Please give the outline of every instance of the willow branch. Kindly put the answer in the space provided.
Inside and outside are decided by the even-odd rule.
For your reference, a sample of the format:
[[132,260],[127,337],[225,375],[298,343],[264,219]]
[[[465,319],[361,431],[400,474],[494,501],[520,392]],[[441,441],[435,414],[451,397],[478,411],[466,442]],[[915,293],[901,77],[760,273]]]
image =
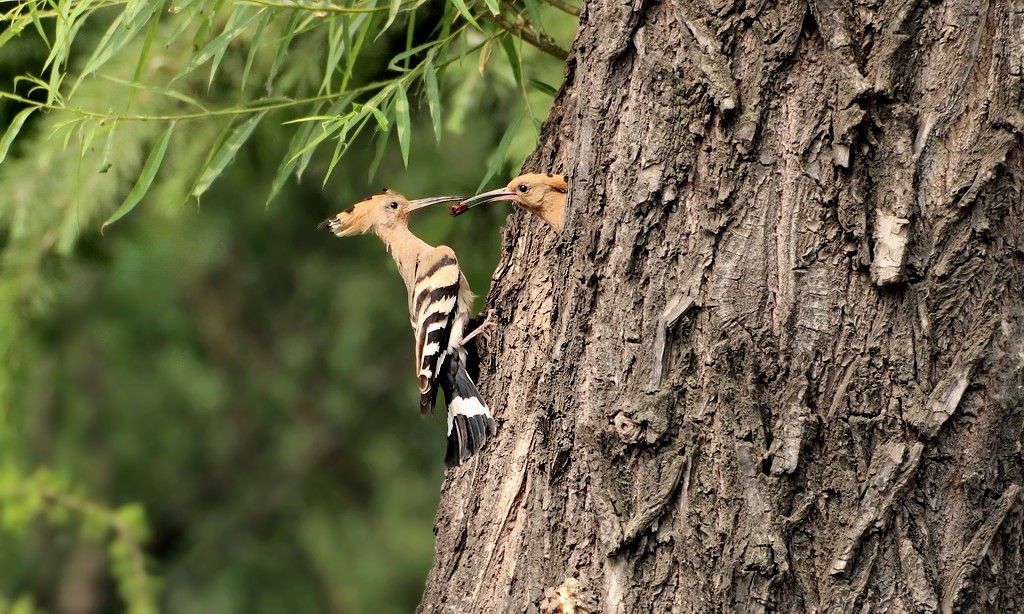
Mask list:
[[568,57],[568,52],[557,45],[549,37],[542,35],[539,36],[526,28],[525,24],[510,22],[502,16],[485,13],[484,17],[497,25],[506,31],[519,37],[525,42],[546,53],[564,62]]
[[244,0],[245,3],[272,8],[295,10],[326,14],[330,13],[343,14],[361,14],[385,12],[390,10],[389,6],[369,7],[364,8],[354,7],[340,7],[327,4],[319,5],[304,5],[296,3],[274,2],[270,0]]
[[117,518],[115,514],[93,503],[65,493],[46,487],[40,487],[38,491],[44,500],[59,505],[83,515],[92,517],[111,528],[128,547],[130,564],[134,578],[140,584],[148,583],[149,577],[145,569],[144,558],[140,541],[133,531]]
[[543,0],[548,4],[560,10],[576,17],[580,16],[581,12],[580,8],[561,0]]

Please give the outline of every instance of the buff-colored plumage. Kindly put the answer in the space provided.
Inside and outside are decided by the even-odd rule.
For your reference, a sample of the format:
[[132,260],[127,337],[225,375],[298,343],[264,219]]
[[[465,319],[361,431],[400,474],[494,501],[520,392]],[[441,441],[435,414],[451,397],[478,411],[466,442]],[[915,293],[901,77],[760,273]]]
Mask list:
[[507,200],[539,217],[557,231],[561,231],[564,225],[568,185],[563,175],[528,173],[515,178],[506,187],[477,195],[460,203],[452,208],[452,214],[457,215],[478,204],[502,200]]
[[458,199],[458,197],[442,197],[410,201],[397,192],[387,191],[358,203],[324,222],[335,235],[343,237],[372,233],[381,238],[394,258],[407,290],[410,319],[416,339],[415,365],[420,395],[420,410],[425,415],[433,409],[439,386],[448,401],[448,421],[449,447],[446,462],[450,467],[474,454],[495,431],[495,424],[485,403],[465,370],[466,352],[463,345],[466,326],[470,318],[474,296],[458,265],[454,251],[448,246],[431,246],[408,230],[408,215],[417,209],[434,204]]

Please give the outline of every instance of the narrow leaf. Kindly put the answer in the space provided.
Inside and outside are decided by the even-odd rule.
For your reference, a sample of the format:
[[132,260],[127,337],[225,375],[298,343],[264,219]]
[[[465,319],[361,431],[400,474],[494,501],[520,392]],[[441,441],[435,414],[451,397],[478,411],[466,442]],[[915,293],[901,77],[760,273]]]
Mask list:
[[110,123],[101,156],[100,162],[97,171],[99,173],[106,173],[112,165],[111,161],[111,152],[113,148],[114,137],[118,127],[118,122],[116,119]]
[[492,155],[486,174],[477,189],[478,192],[483,190],[490,180],[504,165],[509,147],[514,137],[519,125],[525,114],[525,112],[518,115],[507,128],[498,146]]
[[234,158],[241,146],[246,142],[253,131],[266,114],[265,111],[255,115],[239,125],[222,144],[216,152],[210,159],[208,164],[202,173],[191,193],[192,197],[199,198]]
[[273,15],[272,11],[261,11],[261,16],[254,33],[252,37],[252,43],[250,44],[246,62],[243,72],[240,89],[242,91],[246,91],[246,86],[257,52],[260,48],[260,43],[265,28]]
[[[406,36],[406,49],[412,48],[416,22],[416,11],[410,11],[407,21]],[[410,64],[410,59],[407,57],[404,61],[404,69],[408,71]]]
[[[393,71],[404,72],[408,70],[409,59],[413,56],[418,54],[427,49],[432,49],[441,45],[442,41],[433,40],[423,44],[410,48],[403,52],[394,56],[390,61],[388,65],[388,69]],[[405,66],[399,66],[399,63],[404,63]]]
[[488,38],[481,48],[477,68],[481,77],[484,73],[487,65],[493,52],[494,37]]
[[[351,121],[351,113],[342,116],[342,111],[352,104],[355,94],[349,93],[333,102],[324,114],[318,114],[329,119],[322,121],[305,121],[306,125],[311,126],[309,130],[303,131],[304,137],[300,140],[294,137],[287,153],[287,160],[297,160],[296,176],[300,179],[319,144],[341,129],[347,122]],[[319,134],[313,135],[313,129],[319,125],[320,129]],[[304,121],[306,118],[297,118],[294,122]],[[319,105],[315,111],[320,112]]]
[[361,108],[357,118],[366,113],[371,113],[381,129],[386,131],[390,129],[390,124],[385,113],[376,106],[376,101],[372,100]]
[[500,10],[498,0],[484,0],[487,7],[491,12],[494,16],[500,15]]
[[481,29],[479,24],[472,16],[464,0],[451,0],[452,3],[463,17],[472,25],[478,29]]
[[155,85],[126,80],[104,74],[98,77],[126,87],[145,91],[175,99],[193,106],[203,111],[207,111],[207,108],[196,99],[174,90]]
[[[147,31],[142,50],[140,52],[133,78],[135,82],[140,82],[145,67],[150,49],[159,23],[159,19],[153,19]],[[137,92],[134,88],[129,91],[127,102],[125,108],[125,115],[129,112],[134,102]]]
[[[194,20],[195,16],[204,10],[203,0],[176,0],[169,11],[182,17],[176,18],[177,24],[164,41],[166,49],[190,28],[194,26]],[[181,16],[184,12],[188,17]],[[197,3],[200,5],[194,7]]]
[[537,0],[523,0],[529,17],[529,21],[532,22],[535,31],[539,33],[544,33],[545,29],[542,21],[542,17],[539,5]]
[[299,160],[298,156],[294,155],[307,140],[311,131],[316,124],[313,122],[305,122],[294,134],[289,145],[289,149],[280,165],[272,182],[270,190],[267,197],[265,205],[269,207],[270,203],[277,195],[293,172]]
[[425,64],[423,77],[426,94],[434,131],[437,141],[440,142],[441,136],[441,107],[436,70],[433,64],[432,60],[428,59]]
[[14,117],[4,135],[0,141],[0,164],[5,159],[11,144],[21,129],[23,125],[29,116],[39,108],[32,106],[26,108],[21,111]]
[[138,204],[148,191],[157,172],[163,161],[172,134],[176,124],[172,121],[157,142],[146,161],[137,182],[116,212],[102,224],[101,231],[127,214]]
[[279,39],[280,40],[270,69],[266,81],[266,89],[271,92],[275,80],[279,72],[290,45],[295,36],[299,23],[300,15],[301,11],[295,11],[294,10]]
[[523,77],[520,54],[518,49],[516,49],[513,39],[510,35],[501,37],[501,44],[512,70],[516,84],[520,90],[523,90]]
[[394,21],[401,7],[402,0],[391,0],[390,3],[387,21],[386,22],[381,32],[387,31],[391,25]]
[[[210,68],[210,72],[208,80],[207,89],[211,88],[217,71],[222,61],[228,45],[224,44],[214,53]],[[232,30],[236,27],[236,22],[244,11],[244,7],[234,9],[225,28],[225,33]],[[260,16],[262,9],[247,19],[246,25],[238,29],[239,33],[248,29],[248,23]],[[258,44],[255,40],[254,47]],[[232,34],[231,39],[236,37]]]
[[[370,115],[363,113],[353,118],[351,123],[346,124],[338,137],[338,142],[332,155],[332,159],[324,176],[323,185],[325,186],[338,162],[358,136],[370,120]],[[359,117],[362,117],[361,121],[356,122]]]
[[[348,89],[348,85],[354,74],[358,57],[368,37],[368,33],[372,30],[379,19],[379,15],[375,14],[365,15],[365,21],[360,24],[353,22],[352,26],[356,33],[354,41],[349,40],[347,56],[346,69],[340,89],[344,91]],[[352,27],[348,30],[351,34]]]
[[367,181],[372,182],[381,163],[387,148],[387,144],[389,140],[390,132],[378,133],[375,153],[368,170]]
[[42,23],[42,21],[38,11],[38,7],[36,2],[29,2],[29,12],[32,22],[41,38],[46,44],[46,45],[52,49],[52,46],[46,33],[46,30]]
[[411,126],[409,105],[406,91],[404,85],[399,82],[395,95],[395,111],[397,134],[404,164],[408,168]]
[[113,22],[99,42],[80,74],[75,85],[76,90],[83,79],[96,71],[104,65],[116,54],[121,50],[141,31],[141,27],[151,22],[151,19],[162,3],[156,2],[147,2],[140,13],[133,16],[127,15],[127,11],[121,13]]
[[319,92],[321,94],[331,91],[332,77],[336,70],[341,58],[341,54],[345,51],[347,40],[347,28],[345,27],[349,20],[345,17],[328,20],[328,50],[324,73]]
[[223,31],[206,45],[191,60],[172,80],[172,82],[191,72],[208,61],[214,59],[211,71],[211,78],[219,65],[220,59],[227,47],[234,39],[247,30],[252,22],[259,16],[259,12],[252,12],[245,7],[240,7],[233,13]]
[[533,87],[541,92],[553,97],[557,95],[557,89],[549,84],[539,80],[535,79],[529,79],[528,81]]

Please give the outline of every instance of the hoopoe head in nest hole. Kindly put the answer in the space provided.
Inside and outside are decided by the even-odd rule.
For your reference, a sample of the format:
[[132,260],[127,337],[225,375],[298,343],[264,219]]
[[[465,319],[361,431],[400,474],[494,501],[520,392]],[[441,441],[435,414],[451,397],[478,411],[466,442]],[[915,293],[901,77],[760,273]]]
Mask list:
[[458,215],[479,204],[503,200],[507,200],[541,218],[558,232],[563,227],[567,194],[567,182],[563,175],[528,173],[515,178],[506,187],[483,193],[461,202],[451,208],[452,215]]
[[392,190],[385,189],[384,193],[369,197],[321,223],[320,228],[327,228],[337,236],[346,237],[369,233],[379,234],[393,228],[407,226],[409,214],[416,210],[440,203],[460,200],[462,196],[445,196],[411,200]]

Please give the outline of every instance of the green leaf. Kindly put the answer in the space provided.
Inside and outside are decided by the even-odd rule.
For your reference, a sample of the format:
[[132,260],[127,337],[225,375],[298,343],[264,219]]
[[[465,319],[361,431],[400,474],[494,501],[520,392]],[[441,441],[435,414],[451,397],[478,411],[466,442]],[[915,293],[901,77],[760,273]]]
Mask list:
[[[333,103],[328,109],[325,115],[328,119],[324,120],[307,121],[307,123],[321,126],[320,133],[310,136],[312,131],[307,132],[303,143],[297,151],[293,143],[288,152],[288,160],[298,160],[298,165],[296,173],[300,178],[319,144],[343,128],[347,126],[349,122],[353,121],[351,113],[339,118],[343,109],[351,104],[356,95],[350,93]],[[291,121],[306,121],[306,117]]]
[[139,12],[134,15],[129,15],[127,9],[114,20],[94,50],[80,74],[72,91],[77,88],[85,77],[95,72],[109,61],[116,54],[120,51],[140,32],[142,27],[149,23],[159,9],[162,3],[158,2],[146,2]]
[[545,29],[543,25],[541,12],[537,0],[523,0],[528,13],[530,22],[532,22],[535,31],[539,33],[545,32]]
[[[343,127],[333,154],[332,159],[324,176],[323,185],[325,186],[338,162],[361,132],[369,121],[372,116],[367,113],[361,112]],[[352,129],[353,123],[356,127]],[[386,134],[387,130],[385,127],[384,131]],[[357,121],[361,117],[361,121]]]
[[478,29],[482,29],[479,24],[472,16],[464,0],[451,0],[452,3],[463,17],[471,24]]
[[29,116],[39,108],[32,106],[24,109],[15,116],[4,135],[0,141],[0,164],[5,159],[11,144],[21,129],[23,125]]
[[[299,161],[299,157],[293,154],[301,148],[302,144],[306,142],[316,122],[305,122],[300,129],[296,131],[291,140],[288,151],[283,161],[279,166],[266,200],[265,205],[269,206],[270,202],[274,199],[281,189],[288,178],[292,173]],[[301,168],[298,174],[301,175]]]
[[293,11],[293,12],[281,35],[273,61],[266,80],[266,89],[270,91],[283,63],[290,44],[296,34],[299,23],[301,11]]
[[368,174],[367,178],[368,182],[372,181],[383,159],[387,144],[389,140],[390,132],[388,131],[378,134],[375,153],[368,170]]
[[257,52],[260,48],[259,40],[261,42],[264,30],[273,15],[272,11],[262,11],[259,22],[252,37],[252,42],[249,46],[249,50],[245,66],[243,72],[240,89],[242,91],[246,91],[246,86]]
[[[406,49],[412,48],[415,31],[416,23],[416,11],[410,11],[407,21],[406,34]],[[404,63],[404,69],[409,70],[410,61],[409,57],[406,57]]]
[[[176,0],[170,10],[180,17],[176,19],[177,24],[168,36],[164,42],[166,49],[191,27],[194,26],[193,17],[204,9],[203,0]],[[182,14],[188,14],[198,2],[199,6],[195,8],[195,12],[186,18]]]
[[[153,19],[147,31],[142,50],[140,52],[135,71],[133,75],[133,81],[140,82],[145,67],[150,49],[159,23],[159,19]],[[134,88],[129,91],[128,99],[125,108],[126,115],[133,105],[137,91]]]
[[536,89],[554,98],[557,94],[557,89],[549,84],[539,80],[535,79],[529,79],[528,82],[530,84]]
[[53,104],[53,93],[58,91],[63,78],[60,68],[66,61],[75,29],[70,15],[63,12],[69,8],[69,3],[55,3],[54,10],[56,16],[54,20],[54,41],[49,54],[43,65],[43,69],[50,67],[49,92],[47,103]]
[[[403,52],[394,56],[390,61],[388,65],[389,70],[400,72],[406,72],[408,69],[408,61],[411,57],[428,49],[432,49],[441,45],[442,41],[435,40],[410,48]],[[406,67],[398,65],[405,60]]]
[[324,69],[324,74],[319,91],[320,95],[330,91],[333,74],[337,69],[342,54],[345,50],[347,45],[347,30],[346,26],[349,20],[344,17],[332,19],[328,22],[328,49],[327,58]]
[[229,43],[241,33],[249,29],[249,23],[255,20],[264,12],[261,8],[247,18],[244,24],[239,25],[238,23],[246,11],[244,6],[234,10],[229,19],[224,31],[221,36],[230,32],[230,37],[227,42],[219,47],[213,56],[211,64],[207,87],[208,89],[212,87],[212,83],[226,51]]
[[512,69],[515,81],[519,89],[523,91],[523,77],[520,54],[518,49],[516,49],[514,41],[510,35],[506,35],[501,37],[500,41],[504,52]]
[[[356,34],[354,42],[350,38],[348,44],[349,50],[347,54],[346,68],[340,88],[343,91],[347,90],[349,82],[352,78],[356,67],[359,54],[368,37],[368,33],[373,29],[375,24],[379,19],[379,15],[375,14],[365,15],[365,23],[360,24],[355,22],[352,25]],[[352,27],[347,31],[351,33]]]
[[137,182],[116,212],[102,224],[101,231],[127,214],[138,204],[148,191],[157,172],[164,158],[170,139],[175,127],[176,123],[172,121],[157,142],[146,161]]
[[440,142],[441,136],[441,105],[436,71],[431,58],[425,62],[423,78],[429,108],[432,120],[433,128],[437,141]]
[[500,15],[500,9],[499,5],[498,0],[484,0],[487,7],[491,12],[494,16]]
[[99,173],[106,173],[112,165],[111,161],[111,154],[113,146],[114,138],[118,125],[118,121],[114,120],[109,124],[109,128],[101,156],[100,162],[97,171]]
[[380,128],[385,131],[390,130],[390,124],[385,113],[376,106],[376,101],[372,100],[365,105],[361,107],[359,113],[356,117],[358,118],[366,113],[370,113],[377,122]]
[[108,75],[102,75],[98,77],[129,88],[142,90],[175,99],[193,106],[205,112],[209,110],[196,99],[177,91],[151,84],[147,84],[121,79]]
[[381,32],[387,31],[395,19],[401,7],[402,0],[391,0],[390,2],[388,16],[387,20]]
[[201,197],[214,181],[234,158],[241,146],[246,142],[253,131],[266,114],[266,110],[255,115],[239,125],[223,142],[213,155],[209,158],[199,178],[190,195],[196,198]]
[[395,95],[395,112],[397,133],[404,164],[408,168],[410,141],[411,125],[409,105],[406,91],[404,85],[399,82]]
[[222,32],[207,44],[192,59],[172,80],[172,83],[214,58],[211,70],[211,79],[219,64],[220,59],[229,44],[238,36],[247,30],[252,22],[259,16],[259,12],[252,12],[250,7],[242,6],[232,13],[227,24]]
[[482,191],[489,181],[504,165],[508,150],[517,130],[519,125],[525,114],[525,112],[518,115],[507,128],[498,146],[491,157],[487,171],[483,179],[477,189],[477,192]]
[[46,30],[42,23],[42,21],[38,11],[38,2],[29,2],[29,11],[32,21],[32,22],[41,38],[45,42],[48,47],[53,48],[46,33]]

